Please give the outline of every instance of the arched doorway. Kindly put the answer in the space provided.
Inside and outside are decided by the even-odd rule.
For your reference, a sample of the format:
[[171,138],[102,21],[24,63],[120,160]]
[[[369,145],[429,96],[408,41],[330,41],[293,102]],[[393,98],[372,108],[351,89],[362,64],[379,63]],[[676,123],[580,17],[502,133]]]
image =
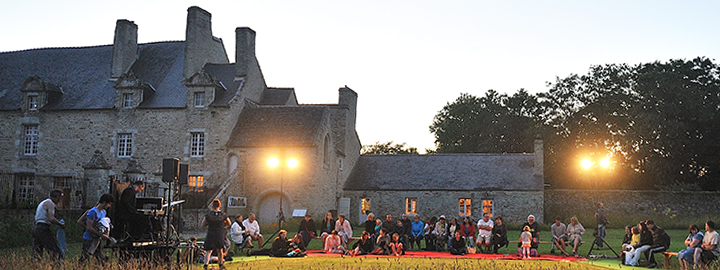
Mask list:
[[[267,195],[262,198],[256,214],[258,221],[261,225],[266,225],[278,222],[278,214],[280,202],[280,193],[273,193]],[[290,201],[287,196],[283,196],[283,213],[285,217],[285,221],[289,220],[292,216]]]

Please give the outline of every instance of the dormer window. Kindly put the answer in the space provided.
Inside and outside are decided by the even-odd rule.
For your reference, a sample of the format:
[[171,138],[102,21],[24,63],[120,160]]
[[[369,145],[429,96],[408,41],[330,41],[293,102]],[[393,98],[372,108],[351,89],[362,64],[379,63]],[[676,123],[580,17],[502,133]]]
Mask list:
[[205,106],[205,93],[203,92],[195,92],[194,95],[194,107],[199,108],[201,108]]
[[36,94],[29,94],[27,98],[27,106],[28,110],[32,111],[36,111],[38,108],[38,95]]
[[123,108],[132,108],[133,106],[133,93],[124,93],[123,96]]

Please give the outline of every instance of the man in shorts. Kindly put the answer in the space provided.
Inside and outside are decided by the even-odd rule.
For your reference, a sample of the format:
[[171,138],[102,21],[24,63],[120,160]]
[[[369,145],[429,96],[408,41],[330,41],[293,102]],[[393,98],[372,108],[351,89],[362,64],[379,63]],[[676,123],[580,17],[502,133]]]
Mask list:
[[490,218],[489,213],[484,213],[483,218],[478,221],[477,225],[478,231],[478,235],[476,243],[477,247],[478,247],[482,253],[484,248],[486,253],[490,253],[492,245],[492,230],[494,226],[494,222]]

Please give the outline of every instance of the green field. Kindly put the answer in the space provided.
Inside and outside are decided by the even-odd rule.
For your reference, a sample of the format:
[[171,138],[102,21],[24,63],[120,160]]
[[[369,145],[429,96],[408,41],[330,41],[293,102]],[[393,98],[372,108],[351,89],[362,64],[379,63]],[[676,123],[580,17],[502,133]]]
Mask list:
[[[611,268],[620,269],[619,259],[592,259],[588,262],[568,262],[505,260],[447,259],[413,258],[344,257],[283,258],[247,257],[237,255],[232,262],[227,262],[228,269],[327,269],[331,268],[336,269],[504,269],[520,268],[531,269],[600,269]],[[0,249],[0,265],[10,265],[14,267],[7,269],[50,269],[48,263],[35,263],[30,260],[30,247],[10,249]],[[66,265],[70,269],[96,269],[91,265],[80,266],[76,263],[80,248],[80,243],[71,243]],[[671,251],[677,251],[683,249],[683,241],[686,236],[686,230],[667,230],[672,239]],[[619,229],[609,229],[606,241],[618,251],[624,231]],[[104,269],[163,269],[163,266],[154,266],[142,264],[120,265],[116,263],[109,263]],[[580,247],[579,251],[581,255],[586,255],[589,249],[591,240],[586,237],[587,244]],[[608,248],[592,253],[596,255],[614,255]],[[542,254],[549,254],[550,245],[541,245],[538,251]],[[513,254],[517,246],[501,249],[500,253]],[[320,249],[319,240],[312,240],[309,249]],[[547,240],[550,232],[541,232],[541,240]],[[190,269],[202,269],[202,265],[195,265]],[[512,241],[516,232],[512,231],[509,234]],[[662,263],[662,255],[657,255],[657,260]],[[677,268],[677,261],[673,260],[673,268]],[[631,269],[623,265],[621,269]],[[269,227],[264,231],[273,231]],[[210,266],[216,269],[217,265]]]

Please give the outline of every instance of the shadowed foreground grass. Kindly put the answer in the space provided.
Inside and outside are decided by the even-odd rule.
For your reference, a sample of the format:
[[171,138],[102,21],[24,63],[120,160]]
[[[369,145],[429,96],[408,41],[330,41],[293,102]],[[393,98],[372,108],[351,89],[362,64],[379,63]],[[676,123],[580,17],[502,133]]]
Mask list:
[[[258,260],[246,262],[234,262],[226,265],[228,269],[554,269],[607,269],[601,267],[573,262],[561,262],[528,260],[524,261],[518,260],[488,260],[466,259],[444,259],[422,258],[352,257],[315,257],[313,258],[272,258],[265,260]],[[200,265],[192,269],[202,269]],[[212,265],[212,268],[217,268],[217,265]]]

